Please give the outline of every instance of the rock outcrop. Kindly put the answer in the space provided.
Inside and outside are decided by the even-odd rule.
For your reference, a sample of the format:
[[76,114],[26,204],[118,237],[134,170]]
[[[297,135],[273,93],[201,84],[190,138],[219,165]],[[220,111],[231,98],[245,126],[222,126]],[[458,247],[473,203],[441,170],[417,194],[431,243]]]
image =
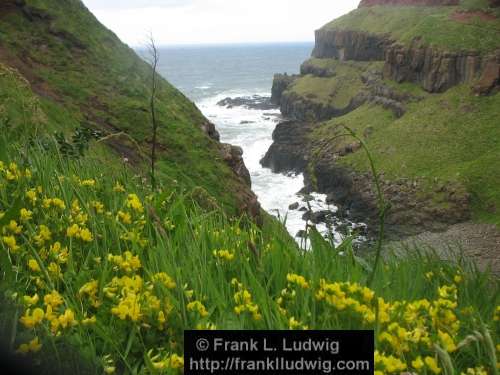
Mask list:
[[297,94],[292,91],[285,91],[281,97],[280,108],[282,114],[287,118],[302,121],[322,121],[347,114],[361,105],[365,102],[365,97],[361,96],[356,96],[352,98],[347,106],[339,108],[331,104],[319,102]]
[[482,74],[479,80],[474,88],[475,93],[479,95],[487,95],[500,88],[500,49],[494,57],[489,57],[491,58],[485,62]]
[[221,152],[223,159],[231,168],[235,172],[238,177],[242,178],[249,187],[251,186],[251,179],[250,174],[248,170],[245,165],[243,158],[243,151],[241,147],[232,145],[231,144],[221,143],[220,146]]
[[[456,85],[463,83],[470,83],[477,79],[483,74],[484,81],[482,86],[494,86],[498,76],[498,70],[500,66],[497,56],[482,56],[476,52],[458,52],[454,53],[442,51],[426,46],[422,46],[417,40],[408,47],[394,45],[387,48],[385,55],[384,77],[400,82],[407,81],[420,84],[428,92],[442,92]],[[485,68],[488,68],[488,74],[484,76]]]
[[[347,217],[355,222],[368,223],[369,231],[373,236],[378,229],[379,214],[376,191],[373,184],[373,178],[370,173],[359,173],[338,163],[338,158],[361,149],[358,141],[350,144],[337,145],[330,143],[320,155],[313,152],[319,148],[307,137],[315,125],[290,121],[278,125],[273,135],[274,142],[261,162],[265,167],[269,167],[275,172],[303,172],[305,177],[305,192],[315,191],[327,194],[329,201],[339,207],[338,215]],[[460,185],[438,184],[433,192],[422,194],[422,181],[405,179],[387,180],[381,175],[382,191],[387,201],[391,202],[391,208],[386,219],[389,236],[395,238],[413,235],[424,230],[436,231],[443,230],[449,225],[465,221],[470,218],[469,194]]]
[[377,61],[384,60],[385,48],[391,44],[390,40],[382,36],[358,31],[320,29],[315,32],[315,37],[316,41],[312,56],[318,58],[334,58],[340,60]]
[[321,67],[314,64],[309,60],[307,60],[301,65],[300,70],[300,74],[303,75],[311,74],[311,75],[324,78],[333,77],[337,74],[336,73],[334,69],[330,67]]
[[277,74],[274,76],[272,88],[271,103],[276,105],[280,105],[283,92],[294,82],[297,77],[296,75],[290,75],[286,74]]
[[[443,184],[437,187],[438,191],[427,194],[422,194],[422,182],[418,180],[401,179],[395,180],[387,180],[381,175],[381,187],[385,198],[391,205],[386,218],[387,234],[392,238],[400,238],[419,233],[424,230],[435,231],[443,230],[449,225],[459,223],[470,219],[470,196],[462,187],[458,186]],[[324,159],[314,164],[314,168],[304,170],[307,189],[328,194],[328,200],[337,205],[352,221],[368,223],[370,233],[374,234],[378,230],[379,212],[376,191],[373,181],[373,176],[369,173],[358,173],[331,160]]]
[[305,123],[294,121],[288,121],[278,124],[273,133],[273,143],[261,161],[261,163],[264,167],[269,168],[275,173],[288,172],[290,171],[301,172],[307,167],[307,156],[304,152],[305,140],[307,134],[310,130],[309,126]]

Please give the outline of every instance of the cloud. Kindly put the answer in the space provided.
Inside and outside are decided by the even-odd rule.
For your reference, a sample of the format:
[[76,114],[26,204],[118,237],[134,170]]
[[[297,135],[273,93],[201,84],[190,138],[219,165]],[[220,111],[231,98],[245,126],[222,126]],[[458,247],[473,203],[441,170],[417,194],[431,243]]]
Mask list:
[[151,30],[158,44],[222,43],[312,41],[314,37],[314,30],[335,18],[355,8],[360,0],[188,0],[83,0],[100,20],[126,42],[132,45],[142,45]]
[[195,0],[104,0],[84,0],[84,3],[91,9],[101,9],[120,10],[129,8],[141,8],[158,7],[165,8],[180,7],[190,5]]

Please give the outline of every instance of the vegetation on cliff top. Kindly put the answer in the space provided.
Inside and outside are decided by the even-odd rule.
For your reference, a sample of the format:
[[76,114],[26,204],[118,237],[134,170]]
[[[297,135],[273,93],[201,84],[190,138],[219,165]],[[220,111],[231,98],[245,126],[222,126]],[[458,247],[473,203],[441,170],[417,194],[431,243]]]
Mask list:
[[299,96],[306,101],[320,103],[326,106],[331,106],[340,109],[347,107],[351,101],[363,88],[363,84],[361,80],[361,74],[378,63],[354,62],[342,62],[331,59],[319,59],[313,58],[303,63],[303,70],[307,65],[313,69],[320,69],[327,72],[330,70],[331,74],[321,77],[316,76],[313,74],[308,74],[297,79],[284,93],[292,93]]
[[[500,11],[496,9],[489,9],[486,1],[462,1],[459,6],[428,7],[420,6],[376,6],[357,9],[329,23],[322,28],[326,30],[355,30],[388,36],[398,42],[408,46],[416,37],[423,44],[450,51],[474,50],[484,54],[489,53],[500,47]],[[467,11],[476,12],[469,15],[462,13]]]
[[[58,1],[54,0],[28,0],[21,2],[8,0],[1,5],[0,20],[0,62],[17,69],[29,82],[38,102],[37,110],[44,115],[37,117],[39,132],[63,131],[68,134],[81,125],[103,131],[105,135],[127,132],[134,140],[122,136],[110,137],[106,144],[114,150],[113,154],[126,157],[131,165],[138,171],[147,171],[145,156],[151,144],[150,117],[148,102],[150,73],[148,65],[110,31],[103,27],[79,0]],[[159,137],[160,150],[159,177],[172,182],[176,181],[186,189],[201,186],[217,199],[231,213],[237,213],[236,191],[241,188],[240,183],[235,175],[223,161],[214,141],[207,137],[200,128],[206,121],[196,106],[162,78],[159,86],[157,109],[160,124]],[[26,119],[26,113],[21,110],[16,110],[14,105],[4,103],[4,114],[13,128],[23,129],[25,133],[30,132],[35,126]],[[15,90],[2,85],[3,96],[14,95]],[[18,102],[21,109],[24,105],[23,99]],[[102,153],[109,153],[105,147]]]

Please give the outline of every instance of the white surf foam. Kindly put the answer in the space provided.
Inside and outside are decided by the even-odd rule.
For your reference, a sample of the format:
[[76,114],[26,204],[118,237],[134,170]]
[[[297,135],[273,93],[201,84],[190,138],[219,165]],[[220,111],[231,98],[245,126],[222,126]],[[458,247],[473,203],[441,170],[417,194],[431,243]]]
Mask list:
[[[298,202],[300,207],[307,207],[307,203],[302,201],[303,197],[297,194],[304,186],[304,180],[303,175],[289,175],[272,173],[270,169],[261,167],[260,161],[272,143],[272,134],[277,124],[281,119],[279,109],[265,110],[249,109],[241,106],[229,108],[217,105],[219,101],[227,97],[239,97],[256,95],[267,96],[269,93],[262,93],[235,91],[227,91],[216,96],[200,100],[197,104],[202,111],[216,126],[221,136],[221,141],[243,147],[245,163],[250,173],[252,181],[252,188],[258,197],[263,208],[271,214],[284,220],[286,217],[286,226],[291,235],[300,243],[300,238],[296,237],[298,232],[305,229],[306,222],[302,218],[304,211],[299,210],[288,210],[291,204]],[[324,194],[312,193],[313,200],[309,202],[313,211],[326,210],[335,211],[336,207],[328,205]],[[321,224],[316,227],[322,234],[327,234],[329,230],[325,224]],[[341,236],[335,233],[335,242],[341,242]]]

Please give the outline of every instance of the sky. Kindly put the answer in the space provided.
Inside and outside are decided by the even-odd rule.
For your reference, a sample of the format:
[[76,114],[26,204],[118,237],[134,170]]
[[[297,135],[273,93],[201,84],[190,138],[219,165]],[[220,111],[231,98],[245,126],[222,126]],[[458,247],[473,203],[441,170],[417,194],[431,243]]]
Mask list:
[[241,43],[291,42],[314,41],[314,31],[328,22],[357,7],[359,0],[82,0],[101,22],[113,31],[124,41],[132,46],[144,45],[148,34],[152,33],[157,45]]

